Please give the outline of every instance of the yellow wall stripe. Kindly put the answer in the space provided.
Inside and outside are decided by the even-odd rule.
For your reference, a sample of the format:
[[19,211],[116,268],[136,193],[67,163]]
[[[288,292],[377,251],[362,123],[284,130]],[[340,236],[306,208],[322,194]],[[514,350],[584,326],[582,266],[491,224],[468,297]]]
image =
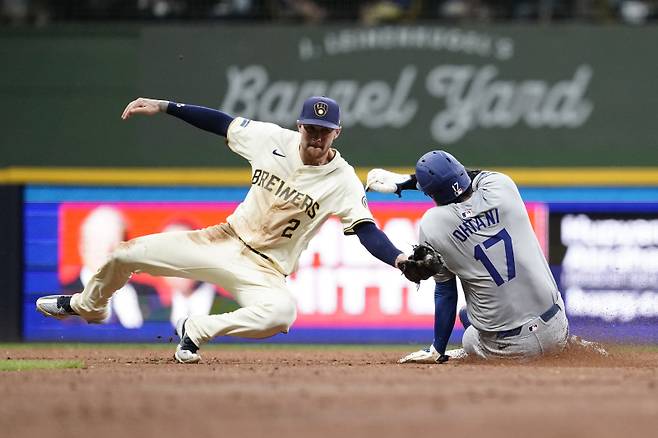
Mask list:
[[[54,168],[44,167],[9,167],[0,170],[0,184],[53,184],[76,185],[80,184],[101,185],[193,185],[203,186],[210,185],[240,186],[249,184],[251,177],[250,170],[245,168],[103,168],[61,167]],[[658,167],[614,168],[584,168],[493,168],[509,175],[521,186],[658,186]],[[369,168],[358,168],[357,173],[364,182]],[[411,173],[413,168],[388,168],[400,173]]]
[[249,169],[223,168],[78,168],[49,168],[11,167],[0,170],[0,183],[9,184],[37,183],[42,184],[80,184],[103,185],[244,185],[249,183],[251,179],[251,173]]
[[511,176],[518,185],[525,186],[658,186],[658,167],[614,168],[587,168],[580,167],[576,168],[505,168],[495,169]]

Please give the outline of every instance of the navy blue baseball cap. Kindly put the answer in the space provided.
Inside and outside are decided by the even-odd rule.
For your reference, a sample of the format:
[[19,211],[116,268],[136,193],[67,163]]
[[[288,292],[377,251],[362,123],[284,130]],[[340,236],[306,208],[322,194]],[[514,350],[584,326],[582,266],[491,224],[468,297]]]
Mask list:
[[340,128],[340,110],[336,101],[330,98],[322,96],[314,96],[305,100],[297,123],[304,125],[317,125],[332,129],[336,129]]
[[471,185],[471,180],[464,166],[453,156],[445,151],[435,150],[425,154],[417,161],[416,168],[417,188],[427,195],[434,199],[437,203],[443,205],[448,204],[456,200]]

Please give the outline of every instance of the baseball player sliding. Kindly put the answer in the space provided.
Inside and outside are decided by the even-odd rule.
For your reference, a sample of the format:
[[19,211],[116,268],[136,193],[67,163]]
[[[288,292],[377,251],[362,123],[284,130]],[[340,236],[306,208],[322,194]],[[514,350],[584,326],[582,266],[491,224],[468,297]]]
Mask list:
[[[447,152],[436,150],[423,155],[417,162],[415,175],[400,175],[381,169],[372,169],[368,176],[367,188],[374,191],[399,194],[403,189],[419,189],[434,200],[436,206],[425,213],[420,224],[419,238],[421,246],[403,265],[412,264],[414,259],[432,269],[420,277],[407,277],[416,282],[435,274],[435,310],[434,341],[429,348],[412,353],[401,359],[400,363],[445,362],[450,357],[472,355],[482,358],[525,358],[562,350],[566,345],[569,333],[564,304],[532,228],[523,202],[515,183],[505,174],[486,171],[467,171],[461,163]],[[457,296],[456,275],[461,280],[467,307],[458,313],[465,329],[462,341],[463,349],[445,351],[456,318]],[[429,253],[439,253],[433,263],[427,263]]]
[[341,133],[339,105],[328,97],[311,97],[304,102],[295,132],[272,124],[231,116],[221,111],[202,107],[140,97],[128,104],[121,117],[125,120],[135,115],[170,114],[204,130],[226,137],[229,148],[250,162],[252,169],[251,187],[246,197],[225,223],[200,230],[172,232],[139,237],[121,244],[85,286],[83,291],[72,296],[54,295],[38,298],[35,308],[45,315],[60,319],[77,316],[91,323],[103,322],[108,314],[108,304],[112,294],[126,283],[133,272],[144,272],[158,276],[176,276],[218,284],[234,295],[241,308],[233,312],[215,315],[195,316],[177,321],[176,330],[180,338],[174,357],[179,363],[195,363],[200,360],[199,347],[216,336],[236,336],[248,338],[262,338],[288,332],[296,317],[296,304],[284,278],[295,270],[300,254],[325,221],[333,214],[341,219],[345,234],[356,234],[371,254],[394,267],[406,258],[375,225],[367,205],[363,186],[352,168],[332,146]]

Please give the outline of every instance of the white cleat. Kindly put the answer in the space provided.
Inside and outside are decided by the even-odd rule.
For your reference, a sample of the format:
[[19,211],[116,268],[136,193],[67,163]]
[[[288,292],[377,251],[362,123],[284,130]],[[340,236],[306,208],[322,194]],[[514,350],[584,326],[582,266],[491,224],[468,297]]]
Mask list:
[[177,362],[184,364],[191,364],[200,362],[201,357],[197,352],[198,348],[185,333],[185,323],[188,318],[181,318],[176,325],[176,334],[179,336],[180,340],[175,352],[174,357]]
[[61,320],[69,318],[73,316],[79,316],[70,306],[71,296],[65,295],[51,295],[38,298],[36,302],[36,310],[43,314],[43,315]]
[[450,359],[457,360],[465,359],[467,356],[467,354],[463,348],[459,348],[457,349],[449,350],[445,352],[446,355],[450,357]]
[[185,349],[179,344],[176,349],[174,356],[175,360],[180,363],[185,364],[191,364],[200,362],[201,357],[200,355],[189,350]]

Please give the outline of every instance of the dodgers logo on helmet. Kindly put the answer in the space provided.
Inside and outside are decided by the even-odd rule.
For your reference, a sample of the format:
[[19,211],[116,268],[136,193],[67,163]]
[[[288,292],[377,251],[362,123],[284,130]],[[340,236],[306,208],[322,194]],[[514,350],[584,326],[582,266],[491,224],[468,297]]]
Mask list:
[[323,102],[316,102],[314,105],[314,111],[315,115],[319,117],[325,117],[328,111],[328,107],[327,103]]
[[463,189],[459,187],[459,183],[457,180],[452,186],[455,196],[456,197],[462,194],[463,193]]

